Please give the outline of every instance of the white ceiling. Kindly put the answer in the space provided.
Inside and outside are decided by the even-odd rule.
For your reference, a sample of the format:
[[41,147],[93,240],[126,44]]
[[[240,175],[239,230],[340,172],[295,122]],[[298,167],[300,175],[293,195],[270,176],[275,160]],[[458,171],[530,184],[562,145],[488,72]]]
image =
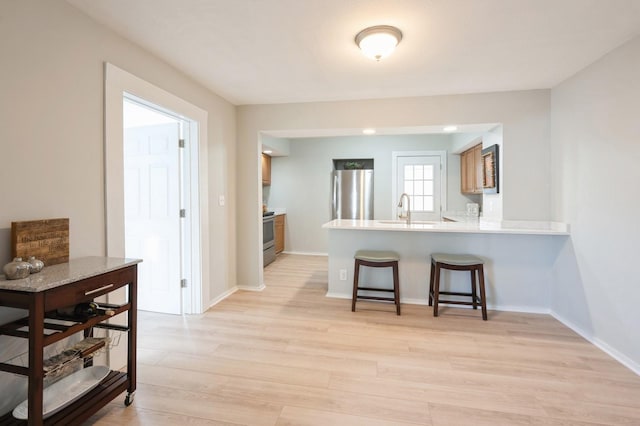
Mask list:
[[[626,41],[640,34],[640,0],[66,0],[90,16],[166,61],[236,105],[418,96],[551,88]],[[403,33],[403,41],[391,56],[379,62],[364,58],[354,43],[355,34],[366,27],[381,24],[398,26]]]

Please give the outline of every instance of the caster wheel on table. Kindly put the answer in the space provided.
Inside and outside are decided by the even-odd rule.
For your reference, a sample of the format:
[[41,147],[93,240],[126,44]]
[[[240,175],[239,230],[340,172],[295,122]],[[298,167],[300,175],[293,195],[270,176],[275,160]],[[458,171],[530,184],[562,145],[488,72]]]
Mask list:
[[132,394],[127,394],[127,395],[124,402],[125,406],[129,406],[133,403],[134,399],[134,393],[130,393]]

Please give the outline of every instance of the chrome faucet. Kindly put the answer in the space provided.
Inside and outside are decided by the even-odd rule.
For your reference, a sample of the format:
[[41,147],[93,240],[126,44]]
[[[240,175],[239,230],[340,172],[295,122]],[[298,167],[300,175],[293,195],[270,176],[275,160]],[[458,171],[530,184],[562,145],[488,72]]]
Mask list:
[[406,196],[407,206],[406,211],[406,215],[403,215],[401,210],[399,214],[398,213],[398,218],[402,219],[406,219],[407,226],[411,224],[411,217],[410,202],[410,198],[408,194],[406,193],[402,193],[398,205],[399,208],[403,209],[403,198],[405,198]]

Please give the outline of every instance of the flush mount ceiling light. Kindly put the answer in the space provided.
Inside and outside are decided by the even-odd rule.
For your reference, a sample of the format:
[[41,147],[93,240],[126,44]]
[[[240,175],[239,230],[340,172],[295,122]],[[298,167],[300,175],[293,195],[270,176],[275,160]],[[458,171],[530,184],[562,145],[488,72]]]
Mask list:
[[362,130],[362,133],[366,135],[372,135],[376,133],[376,130],[373,128],[366,128]]
[[391,54],[402,39],[402,32],[397,28],[392,26],[382,25],[365,28],[356,35],[355,42],[362,51],[364,55],[378,61],[382,58]]
[[450,126],[445,126],[443,129],[444,132],[455,132],[458,128],[457,126],[453,125],[448,125]]

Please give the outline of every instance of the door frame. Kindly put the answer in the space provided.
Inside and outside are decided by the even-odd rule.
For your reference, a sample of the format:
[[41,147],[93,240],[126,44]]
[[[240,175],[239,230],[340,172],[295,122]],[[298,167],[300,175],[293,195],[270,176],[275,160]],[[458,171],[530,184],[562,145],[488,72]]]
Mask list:
[[400,195],[397,190],[397,164],[398,158],[403,157],[432,156],[439,156],[441,165],[440,170],[440,205],[441,209],[440,214],[447,209],[447,189],[448,185],[447,180],[447,151],[443,150],[436,150],[432,151],[392,151],[392,173],[391,192],[392,196],[391,205],[391,217],[395,219],[396,210]]
[[208,286],[203,284],[209,282],[209,228],[208,193],[208,173],[207,132],[208,112],[152,84],[105,61],[104,111],[105,223],[105,231],[106,255],[112,257],[125,257],[123,137],[123,97],[127,94],[149,102],[185,119],[190,122],[189,131],[192,142],[188,148],[193,158],[197,158],[197,165],[193,161],[190,168],[191,192],[191,205],[186,207],[191,212],[192,224],[190,231],[192,282],[188,284],[185,300],[184,313],[200,314],[204,311],[203,300],[208,300]]

